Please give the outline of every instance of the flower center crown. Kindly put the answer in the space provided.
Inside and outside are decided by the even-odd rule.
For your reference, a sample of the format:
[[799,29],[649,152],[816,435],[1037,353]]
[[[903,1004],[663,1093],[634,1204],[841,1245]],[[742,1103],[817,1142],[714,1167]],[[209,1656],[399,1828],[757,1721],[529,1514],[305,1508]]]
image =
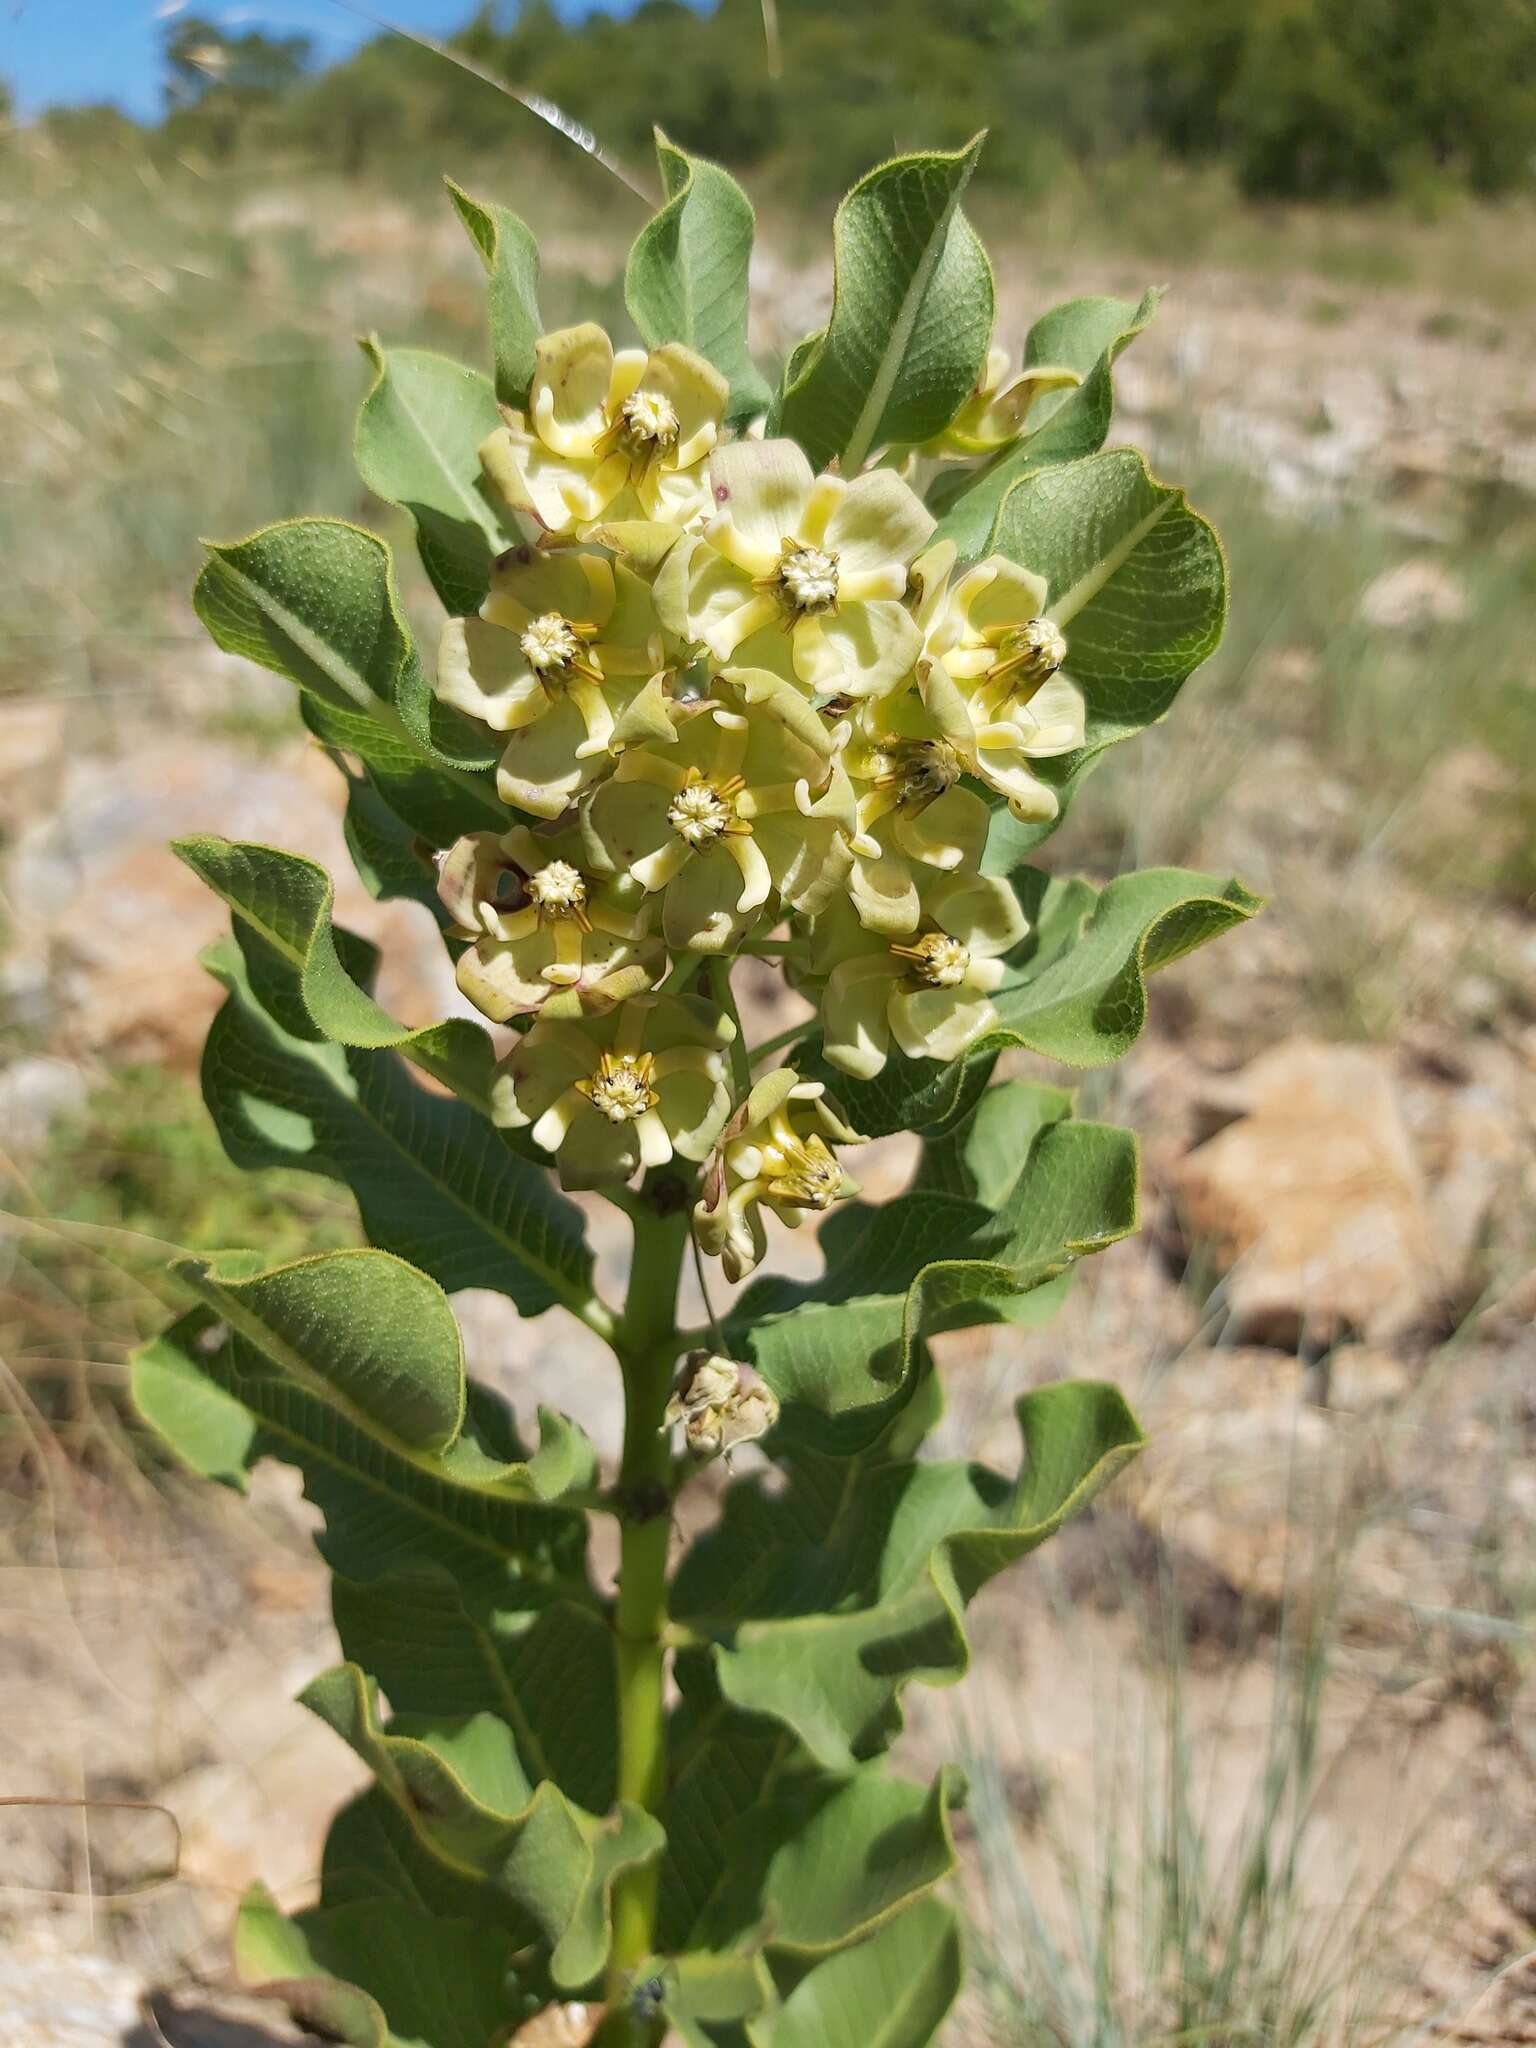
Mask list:
[[680,425],[675,408],[666,396],[641,390],[633,393],[623,401],[619,409],[619,423],[623,438],[634,449],[645,452],[673,447],[679,439]]
[[648,1053],[626,1054],[604,1052],[592,1077],[574,1084],[596,1110],[614,1124],[637,1119],[655,1106],[659,1098],[653,1086],[654,1056]]
[[543,917],[556,919],[573,918],[583,923],[588,891],[587,882],[576,868],[563,860],[554,860],[528,876],[525,886],[527,895]]
[[1067,643],[1060,629],[1050,618],[1036,617],[1003,633],[998,642],[998,660],[989,674],[994,681],[1015,675],[1020,680],[1041,683],[1058,671],[1067,657]]
[[920,983],[937,988],[954,988],[962,985],[970,966],[970,951],[962,942],[943,932],[934,932],[926,935],[911,946],[891,945],[891,953],[912,963],[912,970]]
[[572,623],[558,612],[548,612],[533,619],[521,634],[520,643],[521,650],[531,669],[541,676],[573,666],[582,650],[582,641]]
[[769,1176],[769,1194],[798,1206],[819,1211],[829,1208],[843,1189],[842,1169],[822,1138],[814,1134],[802,1139],[788,1131],[777,1136],[765,1165]]
[[962,765],[954,747],[944,739],[904,740],[892,734],[881,741],[873,779],[878,786],[897,790],[901,802],[926,805],[946,793],[961,777]]
[[840,582],[838,557],[830,551],[785,540],[775,580],[790,611],[803,615],[823,614],[836,609]]
[[669,805],[667,815],[673,830],[695,849],[711,846],[727,833],[742,834],[751,829],[737,814],[735,798],[745,784],[739,775],[719,782],[706,781],[697,769],[689,769],[688,779]]

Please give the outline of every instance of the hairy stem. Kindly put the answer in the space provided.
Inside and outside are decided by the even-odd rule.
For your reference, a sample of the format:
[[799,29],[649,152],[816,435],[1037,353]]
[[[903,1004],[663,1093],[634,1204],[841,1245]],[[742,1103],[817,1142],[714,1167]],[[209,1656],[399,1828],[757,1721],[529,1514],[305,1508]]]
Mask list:
[[[619,1483],[622,1524],[620,1577],[615,1617],[619,1695],[619,1797],[653,1811],[659,1806],[665,1782],[665,1687],[667,1570],[671,1524],[671,1448],[662,1426],[676,1352],[677,1289],[688,1238],[689,1205],[668,1188],[675,1204],[664,1213],[637,1208],[629,1292],[617,1339],[626,1395],[625,1433]],[[613,1896],[614,1936],[607,1991],[611,2012],[602,2039],[625,2048],[642,2048],[656,2037],[653,2024],[626,2011],[630,1975],[654,1948],[658,1872],[653,1866],[625,1871],[616,1882]]]
[[767,1057],[783,1050],[811,1032],[819,1020],[813,1016],[780,1032],[752,1049],[750,1055],[750,1064],[756,1065]]
[[745,1102],[751,1090],[750,1062],[739,1013],[731,983],[729,962],[718,956],[709,961],[708,971],[712,995],[735,1027],[735,1036],[729,1049],[737,1101]]

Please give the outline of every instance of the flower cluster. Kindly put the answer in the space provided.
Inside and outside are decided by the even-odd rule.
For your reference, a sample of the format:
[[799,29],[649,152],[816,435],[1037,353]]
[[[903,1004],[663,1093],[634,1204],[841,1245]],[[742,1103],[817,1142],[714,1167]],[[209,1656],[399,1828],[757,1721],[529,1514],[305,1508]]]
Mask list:
[[[464,993],[495,1021],[527,1026],[499,1073],[498,1115],[554,1156],[567,1186],[600,1187],[677,1156],[707,1163],[695,1221],[698,1240],[737,1279],[762,1259],[767,1210],[793,1224],[855,1190],[834,1149],[858,1136],[816,1084],[783,1067],[749,1084],[732,1014],[692,989],[724,991],[705,963],[767,944],[818,1008],[824,1060],[858,1079],[877,1075],[895,1048],[911,1059],[953,1060],[988,1030],[1007,954],[1026,933],[1016,896],[980,868],[992,807],[1047,821],[1058,802],[1037,764],[1082,744],[1085,710],[1039,578],[999,555],[963,569],[899,467],[817,476],[794,442],[725,433],[726,383],[684,346],[615,352],[600,328],[583,324],[541,340],[528,399],[481,448],[483,473],[521,538],[496,561],[480,615],[447,622],[436,683],[441,699],[499,737],[498,793],[521,821],[505,834],[470,834],[443,857],[440,883]],[[1012,434],[1033,397],[1071,374],[1033,369],[1008,386],[998,362],[952,430],[952,453],[982,454]]]

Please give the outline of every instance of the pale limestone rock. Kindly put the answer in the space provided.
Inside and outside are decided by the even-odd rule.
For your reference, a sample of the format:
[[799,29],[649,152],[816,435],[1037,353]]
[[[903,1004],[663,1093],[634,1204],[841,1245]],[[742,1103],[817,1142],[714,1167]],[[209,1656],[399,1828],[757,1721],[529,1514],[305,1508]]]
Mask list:
[[1223,1100],[1236,1117],[1178,1163],[1171,1188],[1186,1237],[1225,1275],[1225,1295],[1235,1337],[1290,1346],[1330,1344],[1349,1334],[1381,1341],[1420,1322],[1444,1291],[1446,1261],[1389,1070],[1382,1058],[1369,1050],[1293,1040],[1264,1054],[1223,1089]]

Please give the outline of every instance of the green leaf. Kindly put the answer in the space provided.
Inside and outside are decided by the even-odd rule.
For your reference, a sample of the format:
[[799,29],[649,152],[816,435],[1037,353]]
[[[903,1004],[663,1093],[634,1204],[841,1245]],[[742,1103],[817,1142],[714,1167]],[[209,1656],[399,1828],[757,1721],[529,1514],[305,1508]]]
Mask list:
[[[349,973],[339,956],[333,923],[334,887],[324,869],[306,858],[259,844],[196,834],[171,843],[177,856],[231,908],[242,951],[254,939],[264,967],[267,954],[275,955],[292,977],[302,1015],[316,1034],[345,1045],[399,1048],[413,1035],[385,1012]],[[261,970],[246,952],[253,977]]]
[[[271,1455],[298,1466],[330,1526],[321,1547],[335,1571],[363,1583],[380,1572],[447,1568],[457,1557],[478,1569],[524,1557],[537,1560],[537,1576],[570,1597],[592,1599],[580,1564],[586,1531],[578,1515],[550,1512],[559,1500],[591,1490],[596,1456],[582,1432],[564,1418],[541,1410],[545,1438],[533,1459],[523,1454],[498,1403],[482,1389],[465,1388],[465,1424],[443,1451],[421,1447],[352,1395],[351,1384],[372,1358],[375,1379],[388,1357],[388,1333],[370,1321],[367,1291],[379,1265],[353,1266],[342,1289],[334,1275],[313,1276],[326,1259],[387,1262],[389,1254],[361,1251],[321,1255],[268,1275],[254,1274],[255,1254],[224,1253],[217,1262],[182,1261],[175,1270],[207,1302],[133,1355],[130,1384],[136,1407],[169,1448],[196,1473],[242,1490],[258,1459]],[[278,1280],[317,1319],[291,1332],[249,1287],[251,1279]],[[335,1341],[351,1372],[335,1367],[325,1347]],[[355,1332],[338,1328],[344,1316],[356,1317]]]
[[672,1604],[673,1616],[713,1641],[714,1679],[724,1697],[742,1710],[779,1719],[827,1770],[847,1770],[887,1745],[901,1727],[900,1693],[914,1679],[947,1684],[963,1674],[970,1656],[962,1622],[965,1606],[988,1578],[1033,1549],[1088,1503],[1141,1446],[1141,1433],[1117,1389],[1087,1381],[1064,1381],[1026,1395],[1016,1407],[1025,1461],[1012,1480],[975,1463],[915,1463],[874,1450],[852,1466],[799,1449],[790,1456],[788,1485],[770,1493],[758,1478],[731,1486],[720,1522],[697,1541],[679,1569]]
[[731,395],[726,423],[737,428],[768,409],[772,392],[751,358],[747,340],[749,265],[756,220],[750,202],[735,181],[719,166],[679,149],[657,128],[655,138],[666,202],[642,229],[631,250],[625,276],[626,303],[637,328],[650,347],[682,342],[710,362],[728,380]]
[[330,1908],[376,1901],[402,1906],[444,1920],[473,1921],[507,1931],[522,1944],[528,1932],[513,1903],[490,1882],[455,1871],[424,1848],[402,1810],[375,1783],[338,1811],[327,1832],[321,1871],[321,1904]]
[[466,720],[437,703],[400,610],[390,549],[379,537],[344,521],[318,517],[277,522],[235,543],[207,543],[209,556],[194,590],[194,607],[218,647],[274,671],[326,705],[364,715],[393,734],[398,743],[438,766],[478,799],[495,800],[487,773],[498,753]]
[[873,451],[888,443],[920,443],[943,429],[973,389],[986,357],[993,322],[994,286],[990,262],[958,205],[981,152],[980,135],[962,151],[913,154],[879,166],[858,182],[839,205],[834,227],[834,298],[828,325],[812,350],[795,357],[769,429],[795,438],[818,469],[837,457],[848,475],[858,470]]
[[868,1764],[847,1775],[823,1768],[779,1721],[739,1711],[718,1698],[696,1668],[685,1682],[703,1703],[688,1700],[673,1718],[668,1791],[660,1812],[668,1841],[660,1872],[658,1940],[664,1951],[751,1953],[764,1946],[773,1958],[805,1961],[844,1947],[945,1879],[955,1866],[950,1812],[963,1798],[963,1778],[949,1767],[927,1788],[891,1774],[881,1763]]
[[858,1080],[829,1065],[821,1055],[819,1036],[796,1055],[795,1064],[808,1078],[821,1080],[847,1116],[850,1125],[868,1140],[911,1130],[925,1132],[949,1127],[969,1113],[987,1086],[995,1061],[988,1055],[939,1064],[929,1060],[909,1059],[895,1048],[880,1074],[869,1080]]
[[1014,1318],[1016,1299],[1059,1279],[1077,1260],[1122,1239],[1137,1227],[1137,1156],[1131,1135],[1114,1127],[1069,1120],[1060,1091],[1031,1088],[1002,1098],[1011,1123],[1005,1142],[1011,1177],[988,1186],[984,1201],[922,1174],[908,1192],[881,1206],[847,1203],[830,1216],[819,1240],[827,1268],[819,1282],[761,1278],[739,1299],[726,1322],[728,1340],[754,1362],[783,1404],[775,1444],[830,1453],[864,1449],[900,1414],[919,1387],[923,1338],[940,1330]]
[[[1017,1045],[1078,1067],[1100,1066],[1122,1057],[1139,1036],[1147,1014],[1146,978],[1257,913],[1263,902],[1235,880],[1160,867],[1122,876],[1104,886],[1072,945],[1046,955],[1028,951],[1010,965],[1007,977],[993,999],[1000,1023],[979,1044],[985,1052]],[[1068,884],[1075,898],[1069,915],[1077,917],[1087,885]],[[1043,892],[1046,902],[1062,885],[1052,884]]]
[[379,796],[395,816],[436,849],[448,848],[466,830],[505,831],[509,821],[490,784],[471,790],[392,729],[381,726],[367,716],[305,696],[300,708],[307,727],[335,757],[356,756],[362,761]]
[[[1227,605],[1226,567],[1219,541],[1209,523],[1189,508],[1182,492],[1156,482],[1135,450],[1116,449],[1044,471],[1014,486],[1002,503],[988,547],[1042,576],[1048,585],[1047,610],[1067,636],[1066,674],[1082,689],[1086,704],[1085,745],[1069,754],[1031,766],[1057,791],[1063,816],[1078,784],[1106,749],[1165,716],[1189,675],[1215,650],[1224,628]],[[1024,825],[1012,820],[1005,840],[1015,861],[1049,834],[1056,823]]]
[[[435,1025],[411,1031],[385,1012],[342,962],[333,921],[334,887],[324,870],[306,858],[257,844],[197,835],[173,842],[173,851],[233,910],[235,934],[253,987],[289,1030],[344,1046],[399,1049],[432,1076],[483,1107],[488,1103],[492,1053],[486,1034],[477,1026]],[[355,958],[372,960],[371,950],[362,956],[348,934]]]
[[425,1275],[393,1255],[373,1248],[322,1253],[263,1273],[192,1257],[173,1262],[172,1271],[280,1369],[333,1405],[364,1432],[413,1451],[445,1452],[458,1438],[466,1411],[462,1338],[445,1294]]
[[518,1995],[511,1936],[468,1922],[440,1918],[380,1899],[284,1917],[268,1892],[256,1885],[242,1901],[235,1932],[236,1969],[243,1983],[282,1998],[295,2018],[322,2037],[358,2048],[497,2048],[527,2005]]
[[[465,1103],[421,1088],[391,1052],[336,1045],[287,1027],[258,994],[242,957],[227,943],[203,957],[230,993],[209,1033],[202,1068],[204,1097],[230,1159],[250,1170],[286,1165],[339,1181],[353,1190],[369,1241],[412,1261],[451,1293],[465,1287],[491,1288],[510,1296],[525,1317],[539,1314],[558,1301],[580,1313],[591,1300],[592,1260],[580,1211],[554,1188],[546,1170],[515,1153],[504,1136]],[[488,1065],[490,1050],[477,1026],[456,1020],[437,1028],[443,1042],[436,1064],[465,1072],[464,1035],[483,1049]]]
[[655,1959],[636,1974],[661,1975],[665,1996],[665,2014],[674,2035],[688,2048],[711,2048],[720,2040],[740,2045],[745,2040],[738,2023],[763,2012],[776,2000],[772,1979],[762,1956],[731,1952],[719,1954],[696,1950],[672,1959]]
[[940,1900],[927,1897],[893,1920],[863,1943],[827,1959],[800,1981],[780,2010],[747,2026],[752,2048],[926,2048],[935,2038],[960,1989],[963,1956],[954,1912]]
[[389,1796],[409,1815],[423,1843],[455,1868],[494,1880],[533,1921],[551,1949],[550,1972],[557,1985],[577,1990],[602,1970],[610,1942],[610,1889],[621,1871],[654,1860],[664,1839],[659,1822],[639,1808],[622,1802],[603,1819],[578,1807],[550,1777],[531,1779],[509,1724],[494,1714],[397,1716],[387,1731],[380,1722],[372,1682],[350,1663],[321,1675],[300,1698],[363,1758]]
[[445,179],[449,196],[478,253],[487,274],[489,320],[495,364],[495,395],[503,404],[524,409],[535,364],[535,344],[544,330],[537,299],[539,259],[535,238],[520,218],[505,207],[476,200],[451,179]]
[[353,452],[364,483],[380,497],[407,510],[416,524],[418,549],[424,569],[448,612],[461,615],[476,613],[486,597],[491,562],[511,538],[484,486],[478,450],[502,422],[489,379],[443,356],[423,350],[399,349],[386,353],[375,335],[360,343],[376,375],[358,416]]
[[347,805],[343,818],[344,839],[358,877],[370,894],[378,900],[412,900],[422,905],[446,933],[450,920],[436,889],[437,873],[427,842],[392,809],[366,774],[353,774],[342,756],[333,756],[347,784]]
[[1086,457],[1102,447],[1113,417],[1112,366],[1123,348],[1146,328],[1156,311],[1163,293],[1154,288],[1138,303],[1104,296],[1072,300],[1052,310],[1035,323],[1026,340],[1022,367],[1054,366],[1077,370],[1082,380],[1075,388],[1045,393],[1030,408],[1027,431],[977,470],[951,468],[941,472],[928,502],[941,517],[936,537],[953,540],[963,561],[985,554],[1001,502],[1014,484],[1044,467]]

